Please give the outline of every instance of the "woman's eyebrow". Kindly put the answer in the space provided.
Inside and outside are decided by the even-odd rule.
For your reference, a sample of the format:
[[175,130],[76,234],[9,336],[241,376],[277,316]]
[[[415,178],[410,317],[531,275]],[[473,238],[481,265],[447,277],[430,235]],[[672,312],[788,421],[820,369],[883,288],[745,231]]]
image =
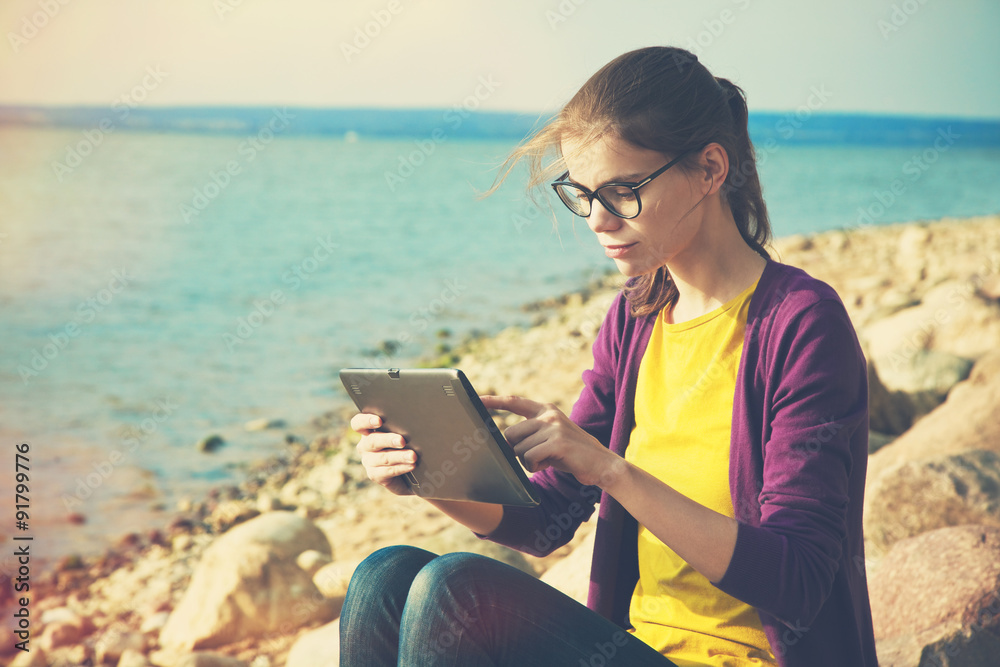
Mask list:
[[[599,188],[610,183],[636,183],[640,181],[640,179],[645,178],[644,173],[631,173],[618,176],[616,176],[603,182],[596,187]],[[566,180],[578,185],[583,185],[577,181],[567,172]]]

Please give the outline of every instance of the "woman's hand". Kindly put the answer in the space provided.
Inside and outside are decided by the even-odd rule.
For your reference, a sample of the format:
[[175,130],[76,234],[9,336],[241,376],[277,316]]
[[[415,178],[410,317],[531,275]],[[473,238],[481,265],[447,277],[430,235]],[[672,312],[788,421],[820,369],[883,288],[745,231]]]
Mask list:
[[402,476],[414,470],[417,459],[417,453],[406,446],[405,439],[399,434],[375,431],[382,425],[381,419],[376,415],[360,413],[353,416],[350,422],[351,428],[363,436],[356,447],[362,463],[370,480],[383,486],[396,495],[412,495],[412,491]]
[[527,418],[523,421],[507,428],[504,434],[527,469],[534,472],[550,467],[573,474],[581,484],[588,485],[606,483],[615,475],[621,472],[627,463],[578,426],[563,412],[552,404],[544,404],[519,396],[487,396],[480,396],[485,408],[506,410]]

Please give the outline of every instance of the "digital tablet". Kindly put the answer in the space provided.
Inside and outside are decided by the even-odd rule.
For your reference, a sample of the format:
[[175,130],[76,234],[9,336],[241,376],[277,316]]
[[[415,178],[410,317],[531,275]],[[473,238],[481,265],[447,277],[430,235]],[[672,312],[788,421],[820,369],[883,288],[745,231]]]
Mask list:
[[517,458],[490,416],[466,376],[458,369],[376,369],[344,368],[338,375],[360,412],[378,415],[384,424],[379,430],[403,435],[409,447],[418,453],[416,468],[404,477],[413,493],[424,498],[483,502],[516,506],[533,506],[538,504],[538,498]]

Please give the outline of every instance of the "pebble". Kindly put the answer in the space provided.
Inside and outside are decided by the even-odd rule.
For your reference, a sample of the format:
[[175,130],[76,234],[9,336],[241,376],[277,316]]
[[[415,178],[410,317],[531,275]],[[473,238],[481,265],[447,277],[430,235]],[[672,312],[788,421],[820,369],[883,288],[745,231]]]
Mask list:
[[244,429],[247,431],[256,431],[272,429],[278,429],[285,428],[286,424],[284,420],[280,419],[273,419],[262,418],[249,421],[244,424]]
[[203,452],[210,453],[215,451],[224,445],[225,443],[224,439],[220,436],[216,434],[212,434],[201,439],[197,444],[198,450]]

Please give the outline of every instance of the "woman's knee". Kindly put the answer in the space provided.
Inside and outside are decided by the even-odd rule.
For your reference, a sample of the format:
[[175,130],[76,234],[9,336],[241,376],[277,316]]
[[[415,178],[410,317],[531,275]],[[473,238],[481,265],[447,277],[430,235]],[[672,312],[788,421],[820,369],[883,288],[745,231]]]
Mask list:
[[443,595],[459,595],[474,586],[480,590],[490,587],[494,582],[503,585],[503,579],[494,575],[499,573],[496,567],[507,568],[504,564],[484,556],[472,553],[460,552],[446,554],[435,558],[422,568],[415,578],[410,589],[410,594],[414,601],[439,598]]
[[401,585],[405,591],[416,575],[430,562],[436,558],[435,554],[415,547],[404,545],[384,547],[372,553],[356,567],[351,579],[348,591],[360,588],[369,590],[373,587],[386,588],[395,588]]

